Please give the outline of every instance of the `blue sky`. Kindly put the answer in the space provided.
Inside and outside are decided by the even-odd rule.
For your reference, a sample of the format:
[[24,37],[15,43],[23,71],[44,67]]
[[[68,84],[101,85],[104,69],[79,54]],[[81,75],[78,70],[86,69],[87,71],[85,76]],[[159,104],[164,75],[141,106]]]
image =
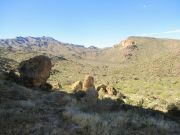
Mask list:
[[64,42],[79,44],[87,46],[94,45],[99,47],[103,47],[110,46],[119,42],[123,39],[129,36],[144,36],[172,38],[180,38],[180,0],[0,0],[0,38],[13,38],[17,36],[49,36]]

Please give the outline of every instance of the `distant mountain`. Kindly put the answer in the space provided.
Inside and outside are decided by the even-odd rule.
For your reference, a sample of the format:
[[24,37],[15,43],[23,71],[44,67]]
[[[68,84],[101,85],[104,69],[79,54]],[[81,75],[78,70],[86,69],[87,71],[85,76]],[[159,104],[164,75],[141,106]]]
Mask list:
[[11,50],[15,50],[32,51],[43,51],[49,54],[56,55],[63,55],[69,57],[73,56],[74,57],[88,57],[88,56],[92,57],[96,56],[99,51],[100,50],[96,47],[92,46],[88,48],[87,48],[82,45],[78,45],[66,43],[64,43],[54,39],[55,38],[48,37],[42,36],[44,37],[32,37],[28,36],[30,37],[17,37],[13,39],[0,39],[0,47],[5,47]]
[[13,39],[0,39],[0,45],[10,47],[8,46],[15,47],[27,47],[31,48],[32,46],[47,47],[49,44],[58,45],[73,46],[83,48],[85,48],[85,47],[81,45],[77,45],[65,43],[55,40],[54,38],[48,37],[42,36],[44,37],[23,37],[19,36],[21,37],[17,37]]
[[39,53],[39,52],[51,55],[60,56],[65,56],[66,58],[89,59],[97,60],[101,61],[110,62],[136,62],[153,61],[159,59],[164,59],[168,57],[178,57],[179,59],[180,49],[180,40],[170,39],[164,39],[148,37],[139,37],[131,36],[117,44],[112,47],[102,49],[96,48],[98,47],[92,46],[88,47],[88,48],[81,45],[78,45],[66,43],[61,42],[50,37],[32,37],[28,36],[30,37],[17,37],[13,39],[1,39],[0,42],[0,46],[8,48],[10,50],[21,50],[29,52],[35,51],[35,52]]

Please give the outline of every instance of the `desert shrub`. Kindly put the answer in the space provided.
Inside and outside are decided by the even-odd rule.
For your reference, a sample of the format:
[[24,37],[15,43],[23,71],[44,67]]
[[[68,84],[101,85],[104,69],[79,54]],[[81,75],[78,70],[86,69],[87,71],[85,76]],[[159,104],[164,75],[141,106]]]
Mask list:
[[115,101],[112,105],[110,109],[110,113],[112,111],[117,111],[121,108],[120,107],[124,105],[124,101],[120,99],[119,99],[115,100]]

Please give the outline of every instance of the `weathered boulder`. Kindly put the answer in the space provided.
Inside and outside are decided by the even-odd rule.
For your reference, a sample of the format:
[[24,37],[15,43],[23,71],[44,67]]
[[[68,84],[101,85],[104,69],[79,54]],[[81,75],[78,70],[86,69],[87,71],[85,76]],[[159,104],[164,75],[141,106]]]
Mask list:
[[78,81],[74,83],[71,85],[71,88],[72,92],[77,92],[81,90],[82,90],[83,85],[82,81]]
[[107,91],[105,91],[102,87],[98,92],[98,97],[101,99],[105,97],[107,95],[108,95]]
[[96,104],[98,97],[98,93],[95,88],[94,83],[94,78],[91,76],[89,75],[85,77],[83,84],[83,92],[84,90],[86,94],[85,95],[84,99],[88,105],[92,105]]
[[47,80],[48,79],[50,75],[50,71],[52,67],[52,64],[50,58],[46,56],[40,55],[41,56],[36,56],[27,60],[21,62],[18,68],[22,82],[26,85],[34,87],[39,87],[45,85]]
[[114,87],[109,85],[109,86],[106,87],[107,93],[110,95],[117,95],[117,91]]
[[94,82],[94,78],[92,76],[88,75],[87,75],[84,80],[83,85],[83,90],[86,91],[90,88],[94,88],[95,90]]
[[106,93],[107,92],[106,88],[107,86],[103,84],[102,84],[97,87],[97,91],[101,91],[100,90],[105,92]]

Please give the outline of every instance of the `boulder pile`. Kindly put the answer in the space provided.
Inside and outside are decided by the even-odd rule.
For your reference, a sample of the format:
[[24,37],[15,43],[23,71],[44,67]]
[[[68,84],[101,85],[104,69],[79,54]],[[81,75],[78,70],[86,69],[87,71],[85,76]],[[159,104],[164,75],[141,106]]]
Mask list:
[[92,105],[97,102],[98,97],[102,94],[107,97],[107,96],[111,97],[112,96],[117,96],[118,94],[117,90],[112,86],[110,85],[100,84],[96,89],[94,84],[94,80],[93,76],[87,75],[84,80],[82,84],[82,81],[78,81],[72,84],[71,87],[72,92],[76,94],[77,93],[81,93],[81,92],[85,93],[83,97],[83,101],[87,102],[88,104],[92,104]]
[[97,89],[98,93],[100,91],[104,93],[104,94],[113,95],[117,95],[117,91],[113,86],[107,85],[107,86],[103,84],[102,84],[98,86]]

